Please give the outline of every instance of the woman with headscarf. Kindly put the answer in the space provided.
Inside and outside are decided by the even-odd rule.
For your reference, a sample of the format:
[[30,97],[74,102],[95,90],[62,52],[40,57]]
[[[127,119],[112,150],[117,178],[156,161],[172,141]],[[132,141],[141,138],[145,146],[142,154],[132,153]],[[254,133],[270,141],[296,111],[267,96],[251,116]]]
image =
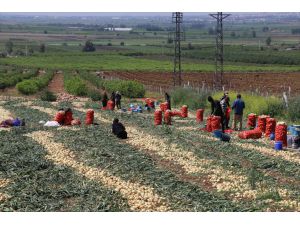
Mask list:
[[127,133],[125,128],[123,124],[119,122],[118,118],[116,118],[113,120],[112,129],[112,133],[118,137],[118,138],[122,139],[126,139],[127,137]]
[[108,97],[107,93],[105,90],[102,97],[102,104],[103,108],[107,107]]

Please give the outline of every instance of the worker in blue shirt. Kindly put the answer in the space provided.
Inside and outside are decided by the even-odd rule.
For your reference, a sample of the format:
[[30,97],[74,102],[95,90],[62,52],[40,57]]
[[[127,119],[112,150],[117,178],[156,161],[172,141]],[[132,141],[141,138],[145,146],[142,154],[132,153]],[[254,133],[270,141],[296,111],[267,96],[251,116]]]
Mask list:
[[237,123],[239,123],[239,130],[242,130],[242,123],[243,115],[243,111],[245,107],[245,103],[244,102],[241,98],[241,95],[239,94],[238,93],[237,98],[234,102],[232,106],[232,108],[234,111],[234,112],[233,129],[236,130]]

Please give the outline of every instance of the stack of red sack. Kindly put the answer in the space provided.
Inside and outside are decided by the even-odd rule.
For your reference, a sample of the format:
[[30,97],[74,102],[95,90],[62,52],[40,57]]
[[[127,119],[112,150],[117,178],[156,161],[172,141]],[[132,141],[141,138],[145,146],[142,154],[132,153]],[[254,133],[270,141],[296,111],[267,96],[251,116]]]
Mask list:
[[284,122],[281,122],[277,123],[275,130],[275,141],[282,141],[283,145],[283,146],[287,147],[287,126]]
[[257,115],[253,113],[252,113],[248,115],[247,126],[249,128],[254,128],[256,125],[256,121]]
[[198,109],[196,112],[196,121],[199,123],[203,121],[204,111],[204,109]]
[[266,121],[266,129],[265,136],[268,137],[269,137],[271,133],[275,133],[276,124],[276,120],[273,118],[267,118]]
[[93,124],[94,120],[94,110],[92,109],[88,109],[87,113],[86,114],[85,124],[88,125],[89,125]]
[[162,123],[162,111],[159,109],[155,111],[154,114],[154,124],[157,125],[161,125]]

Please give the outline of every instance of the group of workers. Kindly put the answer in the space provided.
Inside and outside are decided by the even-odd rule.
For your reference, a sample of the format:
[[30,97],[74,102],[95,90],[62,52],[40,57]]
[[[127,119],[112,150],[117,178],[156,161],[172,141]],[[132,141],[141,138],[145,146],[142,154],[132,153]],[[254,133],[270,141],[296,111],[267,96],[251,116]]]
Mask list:
[[[115,107],[116,105],[117,109],[121,109],[121,99],[122,97],[120,92],[119,91],[115,92],[113,91],[111,94],[110,100],[113,101]],[[106,91],[104,91],[102,98],[102,105],[104,108],[107,107],[108,99],[109,101],[108,95]]]
[[230,101],[229,94],[228,92],[224,92],[224,94],[220,100],[214,100],[210,95],[208,98],[209,103],[210,101],[211,107],[211,115],[217,116],[221,117],[221,121],[222,131],[223,133],[226,129],[230,129],[229,124],[230,116],[230,112],[232,108],[234,111],[234,116],[233,120],[232,127],[233,130],[237,130],[237,123],[239,123],[239,130],[242,130],[242,125],[243,111],[245,107],[245,102],[241,99],[241,94],[237,94],[237,96],[234,102],[230,108]]

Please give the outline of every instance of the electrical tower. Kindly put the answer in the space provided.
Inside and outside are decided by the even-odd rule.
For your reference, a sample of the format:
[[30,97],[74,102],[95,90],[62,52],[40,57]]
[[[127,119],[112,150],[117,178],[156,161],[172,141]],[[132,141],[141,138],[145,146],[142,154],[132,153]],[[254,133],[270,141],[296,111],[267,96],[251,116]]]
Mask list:
[[223,85],[223,72],[224,74],[223,67],[223,20],[229,16],[231,15],[229,14],[224,14],[221,12],[216,13],[218,14],[209,14],[209,15],[217,20],[216,33],[216,44],[215,63],[216,67],[215,69],[215,73],[213,79],[213,87],[218,90],[221,90]]
[[181,86],[182,79],[181,74],[182,76],[181,61],[181,41],[184,40],[184,35],[181,25],[183,21],[183,13],[179,12],[176,12],[172,13],[172,22],[175,23],[176,27],[175,26],[174,40],[173,38],[174,44],[174,65],[173,76],[174,86]]

